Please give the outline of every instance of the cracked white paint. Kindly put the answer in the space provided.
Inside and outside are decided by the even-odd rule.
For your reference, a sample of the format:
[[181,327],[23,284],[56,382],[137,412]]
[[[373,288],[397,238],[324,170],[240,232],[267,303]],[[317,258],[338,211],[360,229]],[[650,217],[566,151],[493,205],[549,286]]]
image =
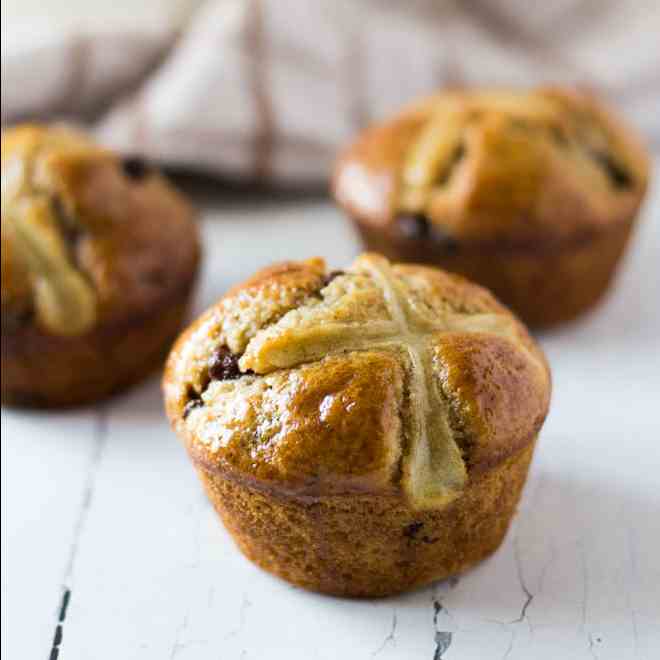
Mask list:
[[[558,660],[654,660],[660,656],[660,530],[660,425],[657,411],[660,388],[660,306],[650,304],[660,299],[660,206],[657,195],[615,292],[604,306],[580,323],[541,337],[554,369],[555,396],[520,507],[503,547],[493,557],[459,579],[389,599],[365,601],[330,598],[300,591],[260,571],[238,553],[207,501],[183,451],[166,425],[156,379],[107,404],[103,445],[99,446],[99,419],[94,410],[53,414],[2,412],[2,657],[46,658],[50,648],[65,580],[73,586],[59,655],[62,660],[214,660],[218,658],[244,660],[431,660],[451,634],[451,645],[442,651],[442,660]],[[232,202],[206,223],[207,260],[197,309],[209,304],[226,287],[271,260],[304,257],[320,251],[334,267],[349,262],[358,249],[338,214],[325,205],[307,201],[241,207]]]
[[379,655],[386,647],[389,644],[396,646],[396,630],[398,621],[397,616],[397,612],[395,608],[392,613],[392,619],[391,628],[387,635],[379,647],[372,653],[372,657]]

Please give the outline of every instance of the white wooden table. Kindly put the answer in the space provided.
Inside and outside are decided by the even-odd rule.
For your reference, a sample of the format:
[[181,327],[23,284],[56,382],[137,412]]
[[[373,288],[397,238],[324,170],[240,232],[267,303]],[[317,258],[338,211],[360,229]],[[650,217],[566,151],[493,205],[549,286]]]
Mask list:
[[[370,601],[343,600],[306,593],[263,573],[240,555],[204,497],[188,460],[164,419],[157,377],[121,397],[91,409],[64,413],[2,412],[2,656],[6,660],[44,660],[57,657],[61,660],[364,660],[371,659],[484,660],[658,659],[660,652],[660,196],[656,190],[613,293],[602,307],[578,324],[541,337],[554,371],[554,399],[519,511],[502,548],[492,558],[462,577],[396,598]],[[337,268],[358,252],[358,243],[332,206],[320,201],[239,201],[221,198],[203,200],[207,251],[197,310],[207,306],[230,285],[271,261],[322,254]]]

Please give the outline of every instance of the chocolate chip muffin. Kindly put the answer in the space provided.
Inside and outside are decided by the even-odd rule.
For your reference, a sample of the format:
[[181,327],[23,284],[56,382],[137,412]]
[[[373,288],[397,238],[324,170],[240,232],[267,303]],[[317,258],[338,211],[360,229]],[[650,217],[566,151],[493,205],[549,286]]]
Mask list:
[[175,431],[182,439],[208,495],[242,552],[262,568],[305,588],[338,595],[380,596],[397,592],[460,572],[492,553],[503,539],[526,479],[530,459],[549,406],[550,376],[544,357],[523,326],[484,289],[438,269],[415,265],[393,265],[379,255],[361,255],[347,271],[328,273],[321,259],[273,266],[232,290],[182,334],[170,356],[163,381],[166,409]]
[[187,201],[160,176],[138,159],[123,159],[96,145],[82,134],[59,128],[25,124],[2,133],[2,403],[44,406],[64,406],[94,401],[141,379],[160,363],[181,327],[198,269],[199,247],[194,213]]
[[487,287],[531,325],[541,327],[572,319],[596,303],[606,290],[623,253],[646,190],[649,174],[649,158],[634,134],[587,93],[555,88],[532,91],[467,91],[442,93],[412,105],[393,120],[367,130],[340,156],[333,184],[335,198],[356,224],[366,246],[396,260],[427,262],[463,275]]

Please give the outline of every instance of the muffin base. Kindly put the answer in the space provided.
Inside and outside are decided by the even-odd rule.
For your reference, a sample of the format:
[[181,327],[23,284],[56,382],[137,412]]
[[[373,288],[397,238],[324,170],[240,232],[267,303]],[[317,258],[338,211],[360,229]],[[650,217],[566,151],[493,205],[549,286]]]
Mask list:
[[500,301],[507,305],[527,324],[536,328],[547,327],[574,319],[595,305],[608,289],[627,244],[635,219],[629,218],[615,224],[603,231],[552,244],[505,245],[496,243],[472,244],[436,241],[431,238],[410,239],[392,235],[390,231],[360,222],[356,223],[363,240],[369,250],[379,252],[393,260],[430,264],[464,276],[490,289]]
[[148,312],[117,324],[102,326],[90,333],[77,337],[61,337],[45,334],[32,324],[23,327],[12,333],[2,333],[2,363],[1,396],[3,405],[46,408],[66,407],[91,403],[116,393],[142,380],[161,364],[185,320],[195,282],[193,278],[173,295]]
[[260,567],[300,587],[333,595],[359,597],[379,597],[397,593],[462,572],[495,551],[503,540],[521,494],[536,441],[482,474],[472,477],[463,494],[447,507],[438,510],[414,511],[398,494],[356,494],[340,496],[298,497],[267,492],[198,465],[197,470],[209,498],[244,555]]

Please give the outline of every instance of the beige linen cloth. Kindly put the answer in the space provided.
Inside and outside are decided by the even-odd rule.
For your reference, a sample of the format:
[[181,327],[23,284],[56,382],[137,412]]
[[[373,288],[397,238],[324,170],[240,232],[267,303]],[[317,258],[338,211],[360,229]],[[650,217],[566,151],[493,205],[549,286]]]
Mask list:
[[232,178],[303,184],[322,181],[327,177],[338,148],[371,121],[387,117],[403,103],[443,86],[496,85],[526,85],[547,82],[568,82],[591,86],[616,104],[656,147],[660,146],[660,3],[656,0],[434,0],[143,0],[139,3],[110,2],[3,0],[2,123],[34,118],[85,120],[105,142],[126,152],[142,154],[165,165]]

